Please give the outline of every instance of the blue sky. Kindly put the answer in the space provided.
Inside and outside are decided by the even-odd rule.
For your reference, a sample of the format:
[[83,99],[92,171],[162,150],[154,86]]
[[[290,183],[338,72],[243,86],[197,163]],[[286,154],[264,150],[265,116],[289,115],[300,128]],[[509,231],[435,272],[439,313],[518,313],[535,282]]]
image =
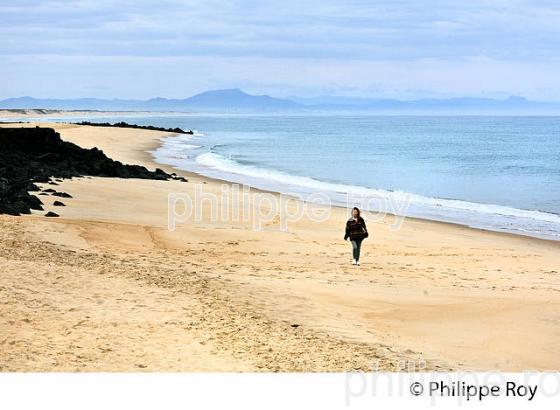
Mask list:
[[61,97],[148,98],[156,96],[182,98],[204,90],[238,87],[250,92],[284,96],[343,95],[400,98],[467,96],[503,97],[512,94],[539,100],[560,100],[560,2],[554,1],[479,0],[461,1],[332,1],[219,1],[127,0],[9,1],[0,2],[0,58],[1,98],[28,95],[39,97]]

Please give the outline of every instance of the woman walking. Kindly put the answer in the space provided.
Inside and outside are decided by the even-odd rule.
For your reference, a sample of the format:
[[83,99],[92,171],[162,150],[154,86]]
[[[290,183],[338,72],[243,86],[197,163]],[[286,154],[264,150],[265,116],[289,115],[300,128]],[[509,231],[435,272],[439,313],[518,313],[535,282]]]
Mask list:
[[347,221],[346,225],[346,229],[345,233],[344,240],[350,239],[352,245],[353,251],[353,256],[352,265],[360,265],[360,254],[361,244],[363,240],[369,236],[364,219],[360,215],[360,211],[356,206],[352,210],[352,217]]

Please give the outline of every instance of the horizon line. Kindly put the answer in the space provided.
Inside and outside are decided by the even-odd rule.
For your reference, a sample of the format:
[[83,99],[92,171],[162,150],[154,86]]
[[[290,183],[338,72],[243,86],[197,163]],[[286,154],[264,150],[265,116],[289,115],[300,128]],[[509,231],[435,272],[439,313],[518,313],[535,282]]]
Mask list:
[[516,100],[525,102],[542,103],[560,103],[560,100],[543,100],[531,99],[519,94],[512,94],[502,97],[492,97],[467,95],[443,97],[422,97],[411,99],[403,99],[395,97],[384,97],[368,96],[348,95],[324,94],[313,96],[303,96],[293,94],[285,97],[268,94],[253,94],[240,88],[224,88],[222,89],[211,89],[203,91],[184,97],[174,97],[156,96],[144,98],[114,97],[94,97],[90,96],[72,97],[37,97],[29,95],[14,96],[1,98],[0,101],[24,99],[47,100],[88,100],[127,101],[137,101],[146,102],[159,99],[164,100],[187,100],[193,97],[208,93],[216,93],[230,91],[237,91],[244,95],[252,97],[267,97],[282,100],[287,100],[302,105],[293,99],[309,100],[325,98],[329,98],[352,99],[365,101],[369,100],[380,101],[415,102],[422,101],[441,101],[466,99],[496,101],[505,102],[511,100]]

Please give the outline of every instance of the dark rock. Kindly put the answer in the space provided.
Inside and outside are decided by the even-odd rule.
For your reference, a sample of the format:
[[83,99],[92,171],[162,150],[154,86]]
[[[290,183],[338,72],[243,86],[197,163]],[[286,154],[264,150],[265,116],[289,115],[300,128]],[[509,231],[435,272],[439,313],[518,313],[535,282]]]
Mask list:
[[73,197],[69,194],[64,192],[56,192],[51,195],[54,196],[65,198],[71,198]]
[[53,206],[64,206],[66,205],[62,202],[58,201],[54,201],[53,204]]
[[31,209],[28,204],[23,201],[19,200],[15,200],[14,202],[13,200],[13,207],[8,209],[6,213],[12,215],[27,214],[31,214]]
[[101,123],[94,123],[86,121],[83,121],[79,123],[75,123],[78,125],[93,126],[110,127],[127,128],[142,129],[158,131],[170,132],[182,134],[188,134],[192,135],[195,133],[191,130],[185,131],[180,128],[167,128],[151,126],[145,126],[134,124],[129,124],[125,122],[120,122],[112,124],[107,122]]
[[39,183],[48,183],[50,180],[51,179],[47,176],[43,175],[36,175],[33,179],[34,182]]
[[43,210],[42,204],[43,206],[43,204],[40,199],[35,196],[30,195],[26,197],[25,196],[24,200],[29,206],[30,209],[37,210]]
[[5,178],[0,178],[0,194],[8,190],[9,184],[9,180]]
[[46,217],[59,217],[59,215],[51,211],[50,211],[46,213],[45,216]]
[[[98,148],[84,149],[72,143],[63,141],[58,133],[50,128],[27,128],[0,128],[0,213],[14,215],[29,214],[31,209],[43,210],[41,200],[29,193],[39,190],[35,183],[52,183],[51,177],[57,181],[74,177],[91,176],[98,176],[167,180],[172,176],[159,169],[155,171],[150,171],[144,167],[136,165],[126,165],[110,159]],[[51,193],[56,196],[70,198],[70,194],[57,192],[51,188],[43,190],[40,195]]]

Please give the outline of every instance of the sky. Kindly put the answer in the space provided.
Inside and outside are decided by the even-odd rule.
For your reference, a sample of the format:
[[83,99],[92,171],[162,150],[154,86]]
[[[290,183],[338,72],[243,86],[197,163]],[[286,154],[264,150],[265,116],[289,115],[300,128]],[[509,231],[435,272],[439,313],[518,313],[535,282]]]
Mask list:
[[246,92],[284,97],[292,95],[307,96],[333,95],[405,99],[471,96],[497,98],[518,95],[534,100],[560,101],[560,1],[482,0],[452,1],[418,0],[367,1],[363,0],[202,1],[146,0],[70,0],[66,1],[2,0],[0,4],[0,98],[23,96],[66,98],[84,97],[145,99],[153,97],[184,98],[205,90],[241,87]]

